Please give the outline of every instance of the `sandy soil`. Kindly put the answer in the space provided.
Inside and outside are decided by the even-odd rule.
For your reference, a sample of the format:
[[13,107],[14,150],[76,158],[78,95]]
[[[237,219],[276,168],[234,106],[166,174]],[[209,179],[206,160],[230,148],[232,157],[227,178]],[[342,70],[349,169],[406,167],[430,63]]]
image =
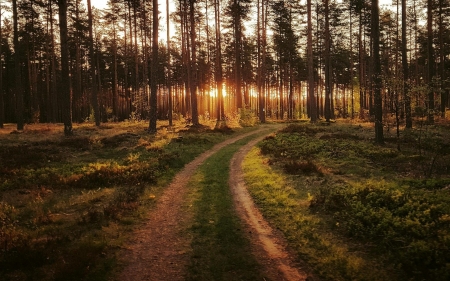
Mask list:
[[235,205],[239,215],[246,224],[248,229],[247,233],[249,233],[253,251],[258,261],[264,268],[264,274],[272,280],[286,280],[291,281],[312,280],[314,279],[302,270],[299,264],[294,262],[293,255],[288,251],[284,237],[279,233],[273,230],[256,207],[244,184],[243,175],[241,165],[245,156],[255,144],[263,138],[259,138],[250,142],[239,150],[233,157],[230,164],[230,177],[229,182],[233,196]]

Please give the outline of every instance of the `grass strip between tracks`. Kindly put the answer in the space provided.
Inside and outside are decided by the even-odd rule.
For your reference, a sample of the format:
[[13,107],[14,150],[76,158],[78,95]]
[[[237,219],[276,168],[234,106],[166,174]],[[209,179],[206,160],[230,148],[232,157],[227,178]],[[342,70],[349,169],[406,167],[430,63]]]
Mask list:
[[194,218],[193,226],[189,231],[192,236],[192,249],[191,262],[189,266],[187,280],[262,280],[259,266],[251,253],[250,244],[233,205],[233,200],[228,184],[230,160],[240,147],[241,147],[260,134],[256,134],[238,141],[224,148],[207,160],[197,171],[190,183],[190,193]]

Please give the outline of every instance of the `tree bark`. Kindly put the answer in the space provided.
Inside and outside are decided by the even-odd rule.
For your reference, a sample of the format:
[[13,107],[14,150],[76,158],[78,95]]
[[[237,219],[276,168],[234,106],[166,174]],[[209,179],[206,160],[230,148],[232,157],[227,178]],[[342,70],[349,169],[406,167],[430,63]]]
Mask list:
[[158,11],[158,0],[153,0],[153,29],[152,48],[151,81],[150,106],[150,113],[149,111],[150,118],[148,131],[151,133],[157,133],[157,84],[158,52],[158,30],[159,26]]
[[88,14],[89,38],[89,42],[90,64],[90,72],[92,81],[91,88],[91,103],[94,111],[94,115],[95,121],[96,126],[100,126],[100,113],[98,97],[97,78],[96,74],[97,72],[97,65],[95,61],[94,47],[93,28],[93,21],[92,16],[91,1],[87,0]]
[[311,0],[307,0],[307,48],[308,70],[308,86],[309,110],[309,114],[311,122],[317,122],[318,117],[317,110],[316,100],[314,92],[315,88],[314,77],[313,54],[313,50],[312,45],[313,45],[312,36],[312,7]]
[[427,114],[427,120],[430,124],[434,123],[434,87],[433,83],[434,73],[434,68],[433,45],[433,17],[432,13],[433,7],[433,0],[427,0],[427,48],[428,70],[427,80],[428,86],[428,91]]
[[331,111],[332,110],[331,105],[331,93],[332,89],[331,84],[331,71],[330,48],[330,42],[329,19],[329,0],[324,0],[325,16],[325,32],[324,30],[325,44],[324,56],[325,66],[325,116],[326,122],[330,122],[331,116],[332,116]]
[[412,126],[411,103],[411,97],[409,91],[409,73],[407,57],[407,45],[406,22],[406,0],[402,0],[402,58],[403,80],[403,94],[405,102],[406,127],[406,128],[411,130]]
[[17,130],[24,130],[24,109],[23,92],[21,75],[20,60],[19,53],[18,24],[17,0],[13,0],[13,29],[14,59],[15,88],[16,100],[16,114]]
[[375,142],[379,144],[383,144],[384,142],[383,132],[382,113],[382,101],[381,90],[382,86],[381,71],[380,48],[379,29],[379,13],[378,0],[372,0],[372,30],[371,34],[373,46],[373,84],[374,101],[375,121]]

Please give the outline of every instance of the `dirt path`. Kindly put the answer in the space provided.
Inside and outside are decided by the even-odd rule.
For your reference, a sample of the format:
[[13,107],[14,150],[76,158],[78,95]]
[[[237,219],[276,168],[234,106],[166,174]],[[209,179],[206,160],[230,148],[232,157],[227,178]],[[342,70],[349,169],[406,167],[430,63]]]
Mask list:
[[272,229],[256,207],[245,186],[243,176],[241,165],[245,156],[255,144],[263,138],[259,138],[250,142],[239,150],[233,157],[230,163],[230,179],[229,181],[237,211],[240,216],[247,225],[251,238],[253,250],[257,259],[263,266],[266,272],[264,272],[267,276],[273,280],[282,280],[295,281],[308,280],[308,275],[300,269],[300,266],[294,263],[292,256],[285,247],[286,243],[283,237]]
[[187,183],[198,167],[201,164],[209,157],[224,147],[238,140],[257,133],[267,130],[267,126],[263,126],[256,131],[241,135],[225,141],[214,146],[213,148],[199,156],[185,167],[174,179],[164,192],[144,225],[133,234],[134,239],[126,247],[120,258],[121,262],[128,264],[117,278],[121,281],[158,280],[168,280],[175,281],[184,279],[186,267],[189,261],[190,238],[185,235],[179,235],[183,231],[183,227],[191,219],[187,213],[182,211],[182,207],[188,191]]

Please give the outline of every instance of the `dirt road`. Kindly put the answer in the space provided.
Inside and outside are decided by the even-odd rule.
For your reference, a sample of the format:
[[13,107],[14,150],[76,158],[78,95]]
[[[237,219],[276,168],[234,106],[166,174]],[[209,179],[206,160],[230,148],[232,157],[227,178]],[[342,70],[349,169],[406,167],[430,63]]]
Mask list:
[[[204,161],[222,148],[248,136],[266,131],[269,133],[277,128],[262,126],[261,128],[253,132],[237,136],[214,146],[213,148],[199,156],[185,167],[174,179],[164,192],[145,224],[133,234],[134,239],[128,244],[120,259],[126,266],[119,276],[118,280],[130,281],[149,280],[169,280],[173,281],[184,280],[186,267],[189,263],[190,237],[181,234],[187,224],[192,219],[188,213],[181,210],[188,191],[187,184],[191,176]],[[234,194],[239,213],[254,231],[252,235],[255,254],[266,269],[266,274],[275,280],[305,280],[304,276],[292,266],[291,258],[281,245],[280,241],[273,232],[253,205],[249,196],[243,188],[240,164],[247,151],[256,144],[257,140],[253,141],[237,154],[232,163],[230,184]]]

